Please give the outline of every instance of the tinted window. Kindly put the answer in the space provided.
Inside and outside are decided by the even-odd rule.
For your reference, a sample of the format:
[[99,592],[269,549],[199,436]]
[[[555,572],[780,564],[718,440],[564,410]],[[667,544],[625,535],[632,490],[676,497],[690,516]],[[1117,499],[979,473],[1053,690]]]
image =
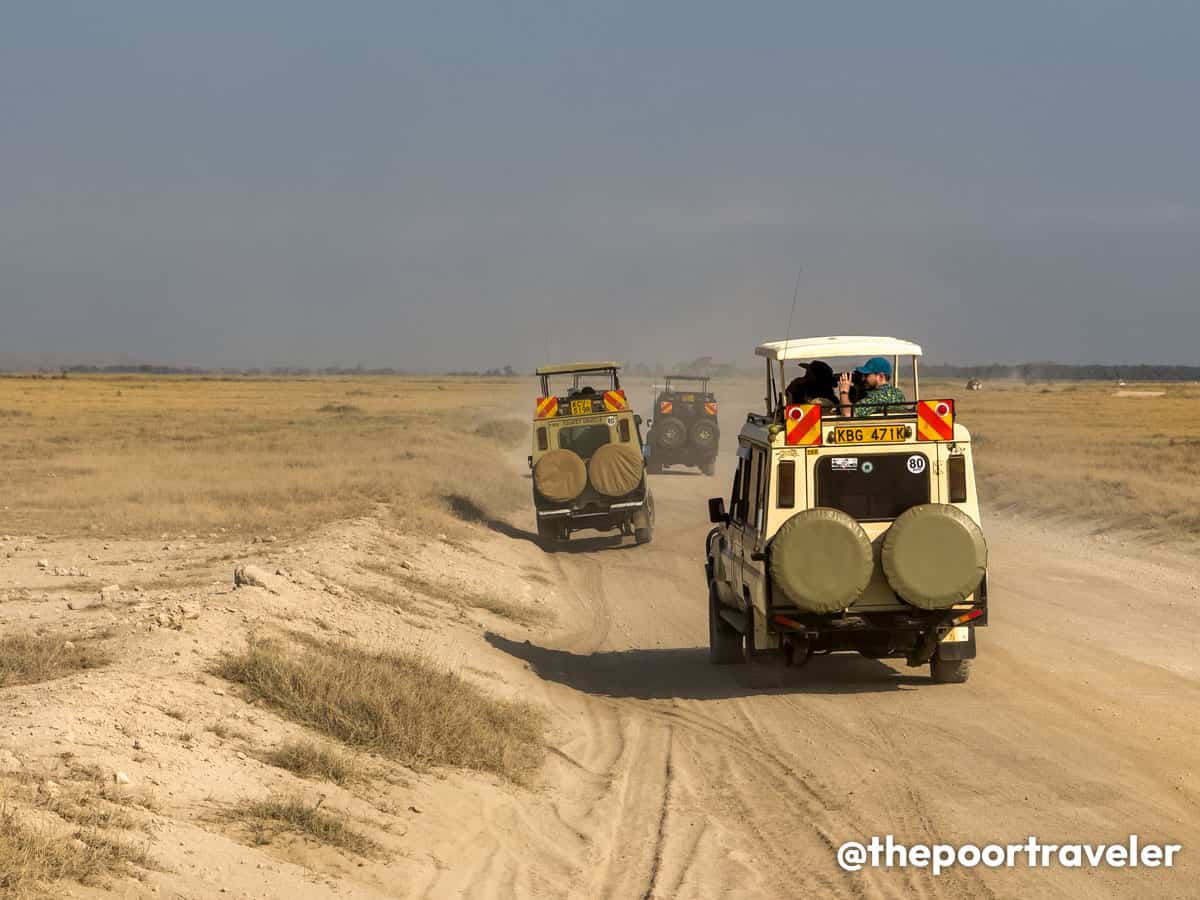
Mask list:
[[863,456],[827,456],[819,459],[816,466],[816,505],[839,509],[860,520],[891,520],[911,507],[929,502],[930,478],[928,458],[922,453],[897,453]]
[[558,448],[571,450],[584,459],[588,459],[602,446],[609,443],[609,427],[604,424],[563,427],[558,433]]

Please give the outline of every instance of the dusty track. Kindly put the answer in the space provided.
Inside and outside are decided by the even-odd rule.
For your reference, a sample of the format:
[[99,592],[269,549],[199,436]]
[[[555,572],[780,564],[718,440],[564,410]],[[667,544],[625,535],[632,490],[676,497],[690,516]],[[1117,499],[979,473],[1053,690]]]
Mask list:
[[[507,879],[515,894],[524,894],[516,873],[553,894],[623,897],[800,896],[1184,896],[1193,894],[1200,823],[1197,812],[1198,736],[1194,619],[1186,614],[1199,600],[1194,567],[1066,538],[1017,519],[991,520],[993,624],[981,633],[973,679],[966,686],[934,686],[926,673],[846,655],[819,658],[778,687],[756,688],[743,669],[709,667],[702,560],[704,498],[725,491],[726,471],[714,478],[670,473],[653,479],[659,525],[651,546],[617,548],[605,539],[582,540],[550,559],[570,594],[572,628],[541,646],[490,635],[492,645],[528,663],[542,682],[540,698],[566,721],[547,774],[555,823],[527,821]],[[1022,843],[1030,834],[1054,843],[1124,841],[1129,834],[1185,846],[1176,870],[956,870],[935,880],[920,870],[841,873],[833,854],[840,842],[890,833],[909,843]],[[496,891],[497,870],[484,867],[459,887],[483,895]],[[553,836],[539,851],[528,844],[536,831]]]

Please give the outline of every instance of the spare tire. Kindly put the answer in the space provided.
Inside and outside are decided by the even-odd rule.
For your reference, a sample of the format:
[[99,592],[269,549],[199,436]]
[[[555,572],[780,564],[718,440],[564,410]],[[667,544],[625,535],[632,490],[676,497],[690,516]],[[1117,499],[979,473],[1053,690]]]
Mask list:
[[973,520],[958,508],[945,504],[924,504],[909,509],[895,520],[885,536],[881,556],[883,570],[892,589],[909,604],[927,610],[945,609],[964,600],[978,588],[986,572],[987,548],[981,529]]
[[644,466],[644,459],[641,452],[633,444],[623,443],[608,443],[599,448],[592,457],[588,465],[588,476],[594,489],[605,496],[618,497],[627,494],[635,489],[641,483]]
[[571,450],[557,449],[547,453],[540,458],[534,468],[533,475],[534,484],[538,492],[547,499],[556,502],[566,502],[574,499],[583,491],[587,481],[587,471],[583,460]]
[[693,446],[703,450],[710,451],[716,448],[719,438],[719,433],[716,422],[712,419],[702,418],[693,423],[690,434]]
[[861,597],[872,577],[874,562],[871,541],[857,521],[842,511],[829,508],[814,508],[799,512],[785,522],[772,539],[768,548],[770,577],[789,601],[805,612],[820,614],[832,613],[850,606]]
[[659,418],[655,423],[655,438],[659,446],[668,449],[681,449],[687,442],[687,430],[684,424],[680,419],[673,417]]

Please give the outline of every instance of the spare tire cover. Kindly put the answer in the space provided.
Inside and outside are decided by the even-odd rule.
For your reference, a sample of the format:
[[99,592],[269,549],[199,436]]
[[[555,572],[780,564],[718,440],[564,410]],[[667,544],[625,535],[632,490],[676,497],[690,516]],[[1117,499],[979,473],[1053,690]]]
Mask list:
[[829,508],[815,508],[799,512],[784,523],[769,544],[769,572],[774,584],[802,611],[821,614],[836,612],[849,606],[859,599],[871,580],[874,564],[871,541],[855,519],[842,511]]
[[592,485],[599,493],[611,497],[622,496],[632,491],[640,484],[644,467],[644,460],[641,452],[635,445],[626,443],[609,443],[599,448],[588,463],[588,474]]
[[945,504],[924,504],[909,509],[895,520],[885,536],[881,557],[883,569],[893,590],[908,603],[922,609],[944,609],[962,601],[978,588],[986,571],[987,547],[981,529],[973,520],[958,508]]
[[691,427],[691,438],[693,445],[701,449],[710,450],[715,448],[718,442],[719,434],[716,422],[710,419],[699,419]]
[[654,430],[657,443],[665,449],[678,449],[684,446],[687,440],[687,430],[683,422],[675,417],[665,417],[656,421]]
[[545,454],[538,461],[533,470],[533,481],[538,492],[551,501],[562,502],[573,500],[582,492],[587,482],[587,474],[585,465],[582,459],[572,451],[564,449],[556,449]]

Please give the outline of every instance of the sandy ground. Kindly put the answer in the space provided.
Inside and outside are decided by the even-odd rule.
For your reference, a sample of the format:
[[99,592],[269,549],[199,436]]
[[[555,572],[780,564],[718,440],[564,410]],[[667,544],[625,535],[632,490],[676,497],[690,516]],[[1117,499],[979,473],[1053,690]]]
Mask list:
[[[475,525],[471,542],[389,534],[378,516],[337,524],[300,547],[182,536],[141,543],[70,542],[16,535],[0,545],[0,629],[107,630],[120,651],[114,666],[0,694],[0,780],[64,778],[62,755],[130,776],[131,787],[154,795],[146,841],[161,870],[99,888],[61,888],[62,896],[271,897],[406,897],[1195,896],[1200,848],[1200,688],[1196,655],[1200,577],[1194,556],[1073,534],[1016,517],[989,518],[991,625],[979,633],[979,655],[969,684],[934,686],[922,671],[845,655],[818,658],[777,687],[756,687],[742,670],[708,666],[703,560],[704,500],[727,490],[729,471],[711,477],[669,472],[653,479],[658,524],[652,544],[633,548],[607,538],[577,539],[566,553],[546,554],[532,541],[532,511]],[[279,628],[424,650],[501,696],[522,696],[548,709],[550,751],[539,781],[529,788],[459,771],[415,772],[379,759],[365,759],[375,779],[346,789],[299,779],[258,760],[263,750],[304,730],[242,699],[235,688],[204,672],[210,660],[254,629]],[[919,870],[840,872],[833,856],[838,844],[879,834],[912,843],[1122,842],[1133,832],[1143,840],[1184,845],[1176,869],[954,869],[938,878]],[[229,805],[280,790],[299,791],[347,815],[388,849],[384,857],[363,859],[293,841],[256,847],[218,816]],[[405,593],[413,576],[444,583],[489,586],[554,614],[556,625],[530,630],[484,612],[435,601],[405,609],[377,602],[379,590]],[[268,589],[231,587],[232,568],[248,561],[278,572]],[[99,605],[98,586],[113,583],[122,591]],[[88,577],[52,574],[55,567],[86,569]]]

